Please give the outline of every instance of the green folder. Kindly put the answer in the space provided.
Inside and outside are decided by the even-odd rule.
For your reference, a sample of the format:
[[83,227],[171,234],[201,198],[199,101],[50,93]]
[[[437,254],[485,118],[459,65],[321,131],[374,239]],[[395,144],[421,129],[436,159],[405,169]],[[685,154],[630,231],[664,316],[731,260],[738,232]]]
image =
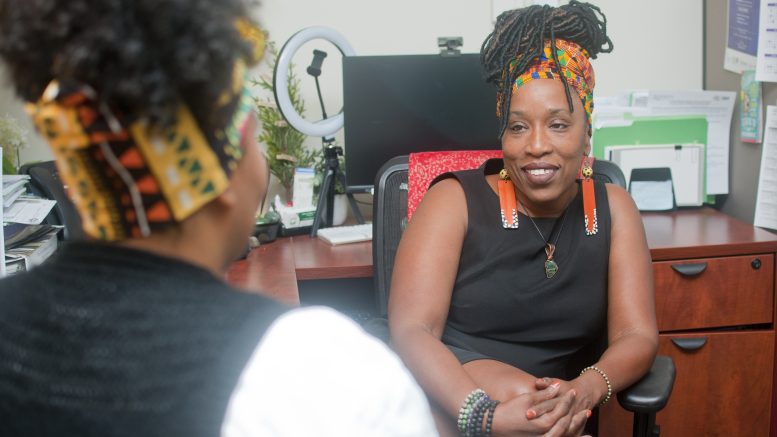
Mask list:
[[[625,113],[623,122],[616,125],[607,125],[594,129],[592,140],[593,153],[596,158],[604,159],[605,147],[612,146],[672,144],[704,144],[706,153],[708,123],[704,115],[652,116],[635,116]],[[715,197],[704,194],[708,202],[713,202]],[[707,175],[705,166],[704,170],[705,192]]]

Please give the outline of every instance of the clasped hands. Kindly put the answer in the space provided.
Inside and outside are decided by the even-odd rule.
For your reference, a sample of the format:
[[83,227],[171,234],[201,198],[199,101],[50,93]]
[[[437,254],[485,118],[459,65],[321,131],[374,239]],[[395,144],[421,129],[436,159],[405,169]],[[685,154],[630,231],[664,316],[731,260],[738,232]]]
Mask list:
[[558,379],[542,378],[535,381],[536,391],[524,394],[499,404],[494,414],[494,418],[492,436],[521,436],[574,437],[582,435],[586,421],[591,415],[591,409],[594,403],[589,392],[574,381],[570,382]]

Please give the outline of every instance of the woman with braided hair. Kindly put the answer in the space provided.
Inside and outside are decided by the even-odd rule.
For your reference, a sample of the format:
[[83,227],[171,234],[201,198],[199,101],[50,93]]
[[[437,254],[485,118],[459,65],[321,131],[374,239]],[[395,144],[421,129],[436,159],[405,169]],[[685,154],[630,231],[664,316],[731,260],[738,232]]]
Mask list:
[[527,436],[532,435],[573,436],[582,434],[594,409],[648,372],[658,345],[650,257],[640,216],[628,193],[619,187],[591,180],[590,144],[594,73],[589,60],[612,50],[604,15],[594,5],[573,1],[560,7],[534,6],[502,13],[483,45],[481,56],[486,79],[496,84],[503,159],[489,160],[478,169],[445,174],[435,179],[408,226],[398,249],[390,293],[389,320],[392,342],[435,406],[438,424],[463,435]]
[[266,297],[239,291],[223,281],[225,268],[245,249],[269,176],[263,155],[256,141],[256,120],[246,74],[248,66],[258,60],[264,48],[262,32],[251,22],[244,0],[0,0],[0,59],[40,133],[49,144],[82,222],[86,240],[69,242],[37,269],[0,280],[0,436],[225,436],[428,436],[436,434],[425,396],[397,356],[347,318],[325,307],[290,309]]

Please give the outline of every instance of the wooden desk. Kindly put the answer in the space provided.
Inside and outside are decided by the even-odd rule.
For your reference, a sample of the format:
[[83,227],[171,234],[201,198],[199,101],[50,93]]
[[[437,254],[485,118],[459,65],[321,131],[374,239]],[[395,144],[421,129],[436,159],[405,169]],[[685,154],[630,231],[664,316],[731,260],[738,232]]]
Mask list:
[[[768,436],[773,425],[774,410],[773,406],[775,371],[775,312],[777,236],[708,208],[668,213],[644,213],[643,219],[653,262],[660,354],[671,356],[677,369],[677,379],[668,406],[656,416],[663,436]],[[631,416],[612,402],[603,409],[600,421],[600,436],[631,436]],[[684,267],[694,271],[680,272]]]
[[[656,290],[656,304],[660,335],[660,353],[672,357],[677,367],[677,380],[669,405],[657,417],[664,436],[724,435],[729,436],[768,436],[777,403],[773,401],[775,373],[775,312],[777,236],[708,208],[667,213],[644,213],[643,220],[653,261]],[[332,246],[306,235],[277,240],[254,250],[246,260],[235,263],[226,277],[232,284],[254,291],[262,291],[290,304],[299,304],[297,280],[372,277],[372,243]],[[601,436],[631,436],[631,418],[613,402],[603,411]],[[672,266],[685,264],[705,265],[704,271],[692,276],[682,276]],[[688,341],[705,342],[695,350],[683,349],[674,342]]]
[[226,275],[227,281],[233,285],[251,292],[259,292],[273,297],[283,302],[294,305],[299,305],[298,280],[332,279],[347,278],[368,278],[373,276],[372,261],[372,242],[367,242],[333,246],[317,238],[302,235],[298,236],[280,238],[271,243],[260,246],[252,251],[246,258],[233,264]]

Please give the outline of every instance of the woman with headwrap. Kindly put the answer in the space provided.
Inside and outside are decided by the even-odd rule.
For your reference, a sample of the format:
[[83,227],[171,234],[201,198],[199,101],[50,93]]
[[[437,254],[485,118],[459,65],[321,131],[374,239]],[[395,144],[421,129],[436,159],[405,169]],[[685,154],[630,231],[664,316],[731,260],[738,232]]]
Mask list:
[[434,404],[438,420],[466,435],[580,435],[593,410],[646,373],[655,357],[658,339],[654,307],[651,263],[640,215],[627,192],[619,187],[591,180],[590,138],[594,75],[589,59],[613,48],[606,34],[606,20],[597,7],[575,1],[561,7],[537,6],[502,13],[483,46],[481,56],[487,79],[497,85],[503,159],[489,160],[479,169],[446,174],[436,179],[409,223],[397,252],[389,306],[391,340]]
[[27,101],[30,115],[55,156],[60,175],[80,215],[88,240],[66,244],[46,263],[32,271],[0,281],[0,436],[166,436],[435,435],[434,426],[423,394],[396,356],[342,315],[320,308],[290,310],[268,299],[238,291],[223,283],[223,271],[244,249],[267,184],[266,161],[257,146],[252,101],[246,87],[246,67],[260,58],[262,33],[251,23],[241,0],[68,0],[0,1],[0,54],[18,93]]

